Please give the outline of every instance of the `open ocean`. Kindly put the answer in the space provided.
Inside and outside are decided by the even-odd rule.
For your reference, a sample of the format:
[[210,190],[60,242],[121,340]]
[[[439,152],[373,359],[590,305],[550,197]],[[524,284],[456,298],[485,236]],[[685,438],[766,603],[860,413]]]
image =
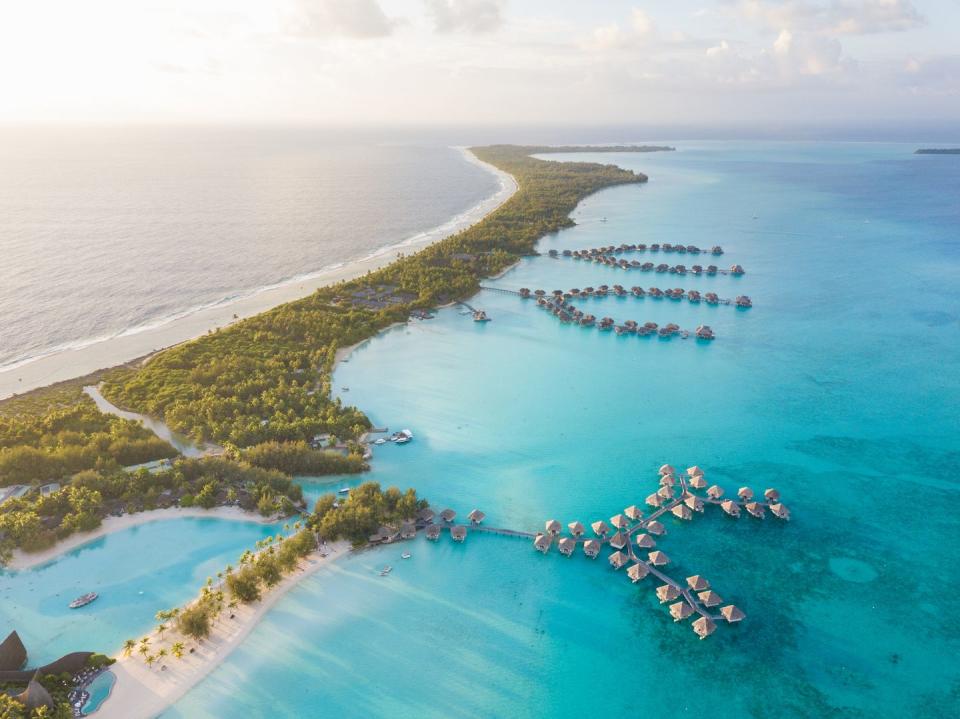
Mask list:
[[[487,311],[493,321],[477,325],[457,307],[382,334],[356,350],[334,375],[335,392],[368,412],[375,425],[414,431],[411,444],[378,446],[369,476],[303,482],[312,497],[361,480],[415,488],[435,506],[487,512],[487,525],[537,531],[546,520],[605,520],[655,491],[660,464],[699,465],[730,494],[742,486],[779,488],[794,520],[728,519],[716,507],[686,523],[669,517],[659,546],[671,559],[670,576],[704,575],[723,598],[745,610],[747,619],[700,642],[687,622],[675,623],[655,597],[652,577],[634,586],[601,558],[539,556],[528,541],[472,533],[463,545],[423,540],[358,553],[321,570],[286,595],[237,650],[163,717],[391,717],[704,716],[713,719],[818,717],[938,719],[957,716],[960,705],[960,612],[957,502],[960,497],[960,159],[912,155],[913,144],[729,142],[677,142],[678,153],[580,156],[647,172],[649,184],[608,189],[585,200],[574,213],[578,225],[541,240],[541,251],[645,241],[724,246],[720,265],[743,264],[745,276],[696,277],[628,272],[566,259],[529,258],[491,284],[506,288],[565,288],[621,283],[751,295],[753,309],[626,297],[574,302],[597,316],[714,327],[716,342],[622,336],[567,325],[515,296],[483,291],[469,302]],[[154,524],[71,553],[46,568],[3,576],[14,599],[41,576],[66,578],[59,563],[113,564],[118,556],[161,541]],[[51,601],[25,617],[38,644],[67,610]],[[158,605],[130,601],[116,623],[148,630]],[[113,577],[110,590],[128,597],[142,576]],[[694,264],[693,257],[660,254],[658,261]]]
[[165,323],[196,310],[361,257],[448,222],[494,193],[499,184],[492,174],[469,162],[455,149],[425,142],[381,143],[366,137],[292,129],[26,129],[0,129],[0,370],[37,357]]

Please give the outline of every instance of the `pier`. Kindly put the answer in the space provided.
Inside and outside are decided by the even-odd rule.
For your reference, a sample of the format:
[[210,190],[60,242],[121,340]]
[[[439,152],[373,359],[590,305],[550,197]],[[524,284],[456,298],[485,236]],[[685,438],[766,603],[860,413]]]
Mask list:
[[[755,498],[752,488],[742,486],[733,498],[723,499],[725,491],[717,485],[707,485],[703,470],[695,465],[682,474],[666,463],[659,470],[659,489],[647,497],[644,503],[654,509],[647,517],[637,504],[610,518],[610,524],[601,519],[590,523],[595,537],[587,537],[584,525],[578,521],[568,523],[569,534],[563,537],[563,525],[555,519],[545,520],[543,531],[535,532],[481,525],[484,515],[478,509],[471,512],[474,532],[531,540],[535,549],[546,556],[555,543],[561,555],[570,558],[581,548],[587,559],[595,559],[605,545],[613,549],[607,560],[614,573],[627,566],[626,577],[635,584],[650,576],[662,582],[655,590],[661,604],[669,603],[669,612],[676,623],[692,617],[691,628],[702,640],[714,633],[719,623],[735,624],[746,618],[745,613],[732,603],[725,604],[708,579],[694,574],[681,581],[670,576],[664,568],[671,563],[670,557],[656,547],[668,532],[659,519],[669,514],[681,521],[691,521],[695,515],[704,513],[707,506],[718,506],[732,519],[740,518],[741,509],[758,520],[764,519],[767,511],[782,521],[789,521],[790,513],[776,489],[765,489],[762,500]],[[464,525],[452,525],[449,532],[455,541],[464,541],[467,529]],[[442,532],[442,525],[428,524],[426,528],[428,538],[436,540]]]

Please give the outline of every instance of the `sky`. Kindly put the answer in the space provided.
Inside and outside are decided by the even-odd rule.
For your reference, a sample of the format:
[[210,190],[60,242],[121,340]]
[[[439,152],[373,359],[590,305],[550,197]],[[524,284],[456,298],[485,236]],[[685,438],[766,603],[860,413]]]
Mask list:
[[0,5],[0,123],[301,123],[343,125],[422,125],[676,123],[682,124],[911,122],[960,120],[960,0],[59,0],[4,0]]

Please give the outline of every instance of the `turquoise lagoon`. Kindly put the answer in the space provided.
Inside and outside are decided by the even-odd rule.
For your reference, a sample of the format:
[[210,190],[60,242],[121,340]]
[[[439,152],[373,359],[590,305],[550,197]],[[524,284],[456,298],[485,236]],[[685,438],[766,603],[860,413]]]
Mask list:
[[[236,564],[238,557],[258,540],[278,531],[277,525],[209,518],[181,518],[155,521],[113,533],[76,548],[44,564],[20,572],[0,571],[0,635],[16,629],[27,647],[30,667],[44,664],[72,651],[89,650],[112,654],[119,650],[126,639],[142,636],[158,624],[153,617],[158,610],[178,606],[195,596],[205,581],[229,564]],[[83,608],[71,611],[66,605],[76,597],[92,590],[100,594],[99,600]]]
[[[437,506],[485,510],[491,525],[537,530],[547,518],[591,520],[609,517],[653,491],[660,463],[699,464],[730,493],[742,485],[780,488],[795,517],[789,524],[709,514],[687,524],[671,519],[660,547],[674,560],[673,576],[703,573],[721,596],[745,609],[749,619],[701,641],[656,602],[650,580],[635,586],[600,561],[537,555],[525,541],[473,534],[463,546],[417,540],[406,562],[396,546],[350,556],[292,591],[228,660],[166,715],[170,717],[423,716],[514,717],[628,715],[740,717],[955,717],[960,693],[955,502],[960,471],[960,340],[960,163],[914,156],[906,144],[684,143],[672,154],[579,156],[648,172],[649,184],[608,189],[585,200],[575,212],[576,227],[542,239],[541,250],[653,241],[725,246],[724,264],[743,263],[745,277],[683,278],[631,273],[546,257],[526,260],[490,285],[552,289],[615,283],[686,287],[754,297],[752,310],[615,297],[578,302],[598,316],[714,327],[715,343],[621,337],[565,325],[515,297],[482,291],[471,303],[486,309],[494,321],[476,325],[457,308],[386,333],[361,346],[336,372],[335,387],[380,425],[414,430],[414,443],[378,448],[371,480],[416,488]],[[307,485],[314,496],[338,483]],[[396,568],[386,579],[376,573],[385,562]]]

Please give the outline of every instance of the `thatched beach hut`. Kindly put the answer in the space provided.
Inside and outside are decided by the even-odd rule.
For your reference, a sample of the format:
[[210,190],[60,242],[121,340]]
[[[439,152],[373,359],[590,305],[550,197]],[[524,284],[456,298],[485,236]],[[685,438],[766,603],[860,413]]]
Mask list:
[[624,514],[631,519],[635,521],[640,521],[643,517],[643,512],[639,507],[635,505],[631,505],[624,510]]
[[728,623],[735,623],[741,621],[745,618],[745,614],[733,604],[724,606],[720,609],[720,613]]
[[670,562],[669,557],[663,552],[659,550],[654,550],[648,554],[650,563],[655,566],[664,566]]
[[739,517],[740,513],[740,509],[739,505],[732,501],[728,499],[729,500],[724,500],[721,504],[722,509],[729,515],[733,517]]
[[465,540],[467,533],[467,527],[463,525],[457,525],[450,528],[451,536],[455,542],[462,542]]
[[675,516],[680,519],[689,521],[692,517],[692,510],[685,504],[682,503],[675,506],[671,509],[671,513]]
[[673,584],[664,584],[656,588],[656,594],[661,604],[675,599],[680,596],[680,592]]
[[579,521],[575,521],[568,524],[568,529],[571,535],[575,537],[581,537],[585,532],[585,528],[583,524]]
[[651,535],[643,533],[638,533],[635,538],[635,542],[638,548],[645,549],[651,549],[656,546],[656,542]]
[[690,467],[686,470],[688,477],[703,476],[705,472],[698,466],[694,465],[695,466]]
[[552,519],[545,522],[545,528],[547,532],[551,535],[555,536],[559,534],[562,530],[562,526],[558,520]]
[[638,562],[628,567],[627,574],[631,581],[635,583],[645,578],[649,573],[649,569],[647,565],[641,562]]
[[417,519],[425,523],[431,523],[435,517],[435,513],[429,508],[425,508],[418,511],[417,515]]
[[468,518],[472,524],[477,525],[481,524],[485,518],[485,513],[478,509],[474,509],[469,513]]
[[663,499],[657,493],[653,493],[646,498],[645,503],[653,507],[659,507],[663,504]]
[[445,522],[449,523],[453,522],[457,515],[455,511],[449,508],[443,510],[440,514],[441,519]]
[[780,495],[779,491],[773,488],[769,488],[764,491],[764,496],[767,501],[771,502],[775,502],[780,499]]
[[708,590],[699,592],[698,597],[703,605],[708,608],[710,608],[718,605],[722,602],[722,598],[717,593],[709,589]]
[[691,495],[685,498],[684,503],[692,510],[699,512],[703,512],[705,507],[701,498],[694,495]]
[[692,488],[697,489],[704,489],[707,485],[707,484],[703,476],[699,475],[693,477],[689,480],[689,484]]
[[584,553],[588,558],[595,559],[598,555],[602,546],[600,542],[594,539],[589,539],[584,542],[583,547]]
[[616,528],[620,530],[625,529],[629,527],[630,523],[628,519],[624,514],[618,514],[611,517],[611,524]]
[[575,550],[577,541],[569,537],[563,537],[558,542],[558,548],[561,554],[565,556],[571,556]]
[[715,623],[708,617],[699,617],[692,625],[695,632],[702,640],[711,635],[716,629]]
[[665,527],[658,521],[654,521],[647,522],[646,526],[646,530],[651,534],[658,536],[662,535],[666,533]]
[[598,520],[591,525],[593,531],[596,536],[605,537],[611,531],[609,526],[603,520]]
[[552,541],[552,537],[546,534],[538,533],[535,538],[533,543],[536,550],[546,554],[550,548]]
[[786,505],[779,503],[771,503],[769,507],[772,513],[778,518],[787,521],[790,519],[790,512]]
[[441,525],[431,524],[426,528],[425,533],[426,539],[434,541],[438,539],[441,532]]
[[740,488],[737,493],[739,498],[744,501],[748,501],[752,499],[754,495],[753,490],[749,487],[745,486]]
[[629,545],[629,537],[624,531],[619,531],[610,538],[609,543],[612,548],[621,550]]
[[722,488],[717,485],[712,485],[707,489],[706,494],[710,497],[714,499],[718,499],[723,496],[724,492]]
[[752,516],[758,518],[763,519],[765,515],[764,506],[757,502],[746,502],[745,507],[748,513]]
[[55,704],[50,694],[39,682],[39,671],[37,671],[31,679],[23,692],[13,698],[24,706],[29,715],[43,706],[51,710],[55,708]]
[[658,471],[661,476],[666,475],[672,475],[676,473],[675,468],[671,465],[665,464],[660,467]]
[[670,604],[669,610],[671,615],[677,623],[689,617],[694,611],[688,602],[682,600],[671,605]]
[[686,578],[686,581],[690,589],[700,592],[710,588],[710,584],[706,579],[699,575],[693,575]]
[[618,570],[624,566],[629,562],[629,557],[621,551],[616,551],[609,556],[608,560],[611,566],[616,570]]

